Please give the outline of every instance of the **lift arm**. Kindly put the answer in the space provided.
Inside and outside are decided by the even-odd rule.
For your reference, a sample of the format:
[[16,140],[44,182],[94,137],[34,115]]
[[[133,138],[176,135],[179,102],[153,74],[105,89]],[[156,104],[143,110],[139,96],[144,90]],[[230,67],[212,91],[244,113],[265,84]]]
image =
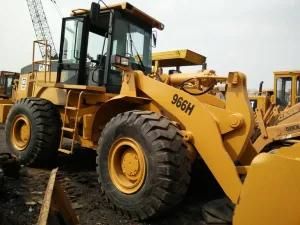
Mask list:
[[[195,97],[183,91],[148,77],[140,72],[135,72],[135,77],[136,87],[143,92],[180,122],[191,135],[191,141],[224,191],[233,203],[237,203],[242,184],[232,157],[236,156],[242,153],[248,143],[250,131],[253,126],[251,117],[245,113],[251,110],[247,101],[246,96],[245,76],[240,73],[231,73],[229,77],[229,91],[233,93],[227,98],[235,98],[235,101],[228,100],[227,109],[222,109],[202,103]],[[232,112],[230,107],[233,103],[236,104],[236,101],[247,103],[247,104],[240,104],[240,111],[236,111]],[[231,154],[231,148],[235,149],[235,154]],[[232,132],[239,135],[228,135]]]

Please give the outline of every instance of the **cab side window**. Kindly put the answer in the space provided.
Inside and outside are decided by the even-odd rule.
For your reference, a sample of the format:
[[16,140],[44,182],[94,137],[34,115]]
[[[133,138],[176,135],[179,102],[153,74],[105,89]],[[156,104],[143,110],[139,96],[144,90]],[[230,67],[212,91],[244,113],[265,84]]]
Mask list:
[[277,87],[277,91],[276,100],[277,104],[283,107],[286,107],[291,101],[291,94],[292,82],[292,78],[290,77],[280,77],[282,78],[278,78],[276,82]]

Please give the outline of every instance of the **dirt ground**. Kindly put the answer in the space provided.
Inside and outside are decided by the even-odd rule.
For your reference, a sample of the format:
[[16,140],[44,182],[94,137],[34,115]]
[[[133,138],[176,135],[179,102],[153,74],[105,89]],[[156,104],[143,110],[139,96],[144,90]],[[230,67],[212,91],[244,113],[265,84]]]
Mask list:
[[[203,197],[203,192],[201,183],[195,181],[198,177],[194,177],[191,187],[184,201],[176,208],[171,212],[163,217],[148,221],[142,222],[138,222],[127,219],[110,208],[101,195],[98,188],[97,177],[95,170],[95,152],[91,150],[76,149],[76,154],[70,156],[60,155],[57,162],[59,169],[59,175],[60,181],[65,189],[79,218],[81,225],[104,225],[108,224],[113,225],[156,225],[175,224],[200,225],[205,224],[202,219],[201,204]],[[32,225],[37,223],[38,216],[43,197],[44,192],[50,173],[50,169],[28,168],[21,168],[20,174],[19,178],[14,178],[6,177],[4,186],[0,192],[0,225]],[[3,126],[0,126],[0,151],[3,152],[7,151],[4,139],[4,131]]]

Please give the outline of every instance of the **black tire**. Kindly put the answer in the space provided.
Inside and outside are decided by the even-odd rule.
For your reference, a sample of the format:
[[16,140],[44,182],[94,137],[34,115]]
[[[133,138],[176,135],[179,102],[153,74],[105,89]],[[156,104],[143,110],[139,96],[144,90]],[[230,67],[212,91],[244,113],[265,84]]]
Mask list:
[[[190,182],[190,175],[191,163],[187,156],[187,148],[177,127],[166,118],[153,112],[147,111],[130,111],[116,115],[105,127],[99,140],[99,145],[97,151],[97,166],[98,178],[102,192],[112,207],[123,214],[135,219],[143,220],[157,216],[178,204],[184,198]],[[125,194],[118,189],[112,182],[108,169],[108,156],[112,145],[114,141],[123,137],[127,137],[133,139],[140,144],[145,158],[146,168],[147,166],[144,182],[142,186],[136,193],[130,194]]]
[[[25,99],[18,100],[12,107],[8,115],[5,128],[6,138],[6,142],[8,147],[13,154],[17,156],[21,164],[26,165],[31,165],[48,166],[52,164],[55,159],[60,139],[61,129],[61,122],[60,115],[56,107],[49,101],[44,99],[38,98],[23,98]],[[29,120],[30,124],[30,137],[27,145],[24,150],[20,151],[16,148],[12,140],[11,136],[14,120],[19,116],[23,116]]]

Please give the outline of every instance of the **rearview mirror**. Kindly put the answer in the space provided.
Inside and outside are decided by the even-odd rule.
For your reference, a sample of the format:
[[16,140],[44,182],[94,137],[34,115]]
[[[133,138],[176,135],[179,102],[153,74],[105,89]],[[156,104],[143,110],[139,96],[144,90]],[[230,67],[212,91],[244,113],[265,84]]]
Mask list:
[[92,2],[90,12],[90,17],[91,21],[97,21],[98,17],[99,17],[100,9],[100,5],[98,3]]
[[157,42],[157,31],[152,31],[152,47],[155,48],[156,48]]

